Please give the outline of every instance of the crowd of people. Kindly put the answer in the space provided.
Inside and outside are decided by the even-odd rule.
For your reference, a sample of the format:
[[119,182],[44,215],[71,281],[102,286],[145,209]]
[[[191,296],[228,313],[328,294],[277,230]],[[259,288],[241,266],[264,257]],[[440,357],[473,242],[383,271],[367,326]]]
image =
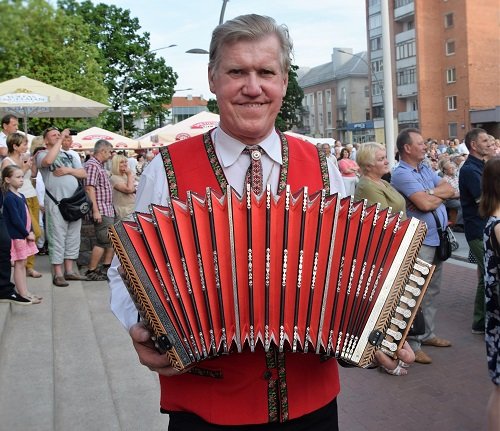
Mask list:
[[[137,182],[144,165],[144,154],[117,154],[109,142],[104,140],[98,141],[92,151],[78,152],[72,149],[73,139],[68,129],[60,131],[55,127],[47,127],[41,136],[32,138],[31,148],[28,148],[28,136],[18,131],[18,118],[9,113],[2,118],[2,131],[0,135],[0,145],[2,180],[3,221],[9,241],[3,244],[5,248],[3,258],[6,273],[1,277],[0,301],[29,305],[41,303],[42,298],[27,291],[27,277],[40,278],[43,274],[37,270],[35,256],[48,254],[52,269],[52,281],[55,286],[64,287],[69,286],[69,281],[107,281],[106,272],[112,258],[112,249],[107,238],[107,227],[115,220],[129,216],[133,212]],[[82,227],[82,220],[66,221],[57,207],[62,199],[71,197],[79,187],[84,187],[93,202],[89,218],[94,224],[95,235],[92,239],[95,244],[87,271],[82,273],[75,263],[79,257]],[[13,262],[13,285],[10,281],[11,271],[6,266]],[[110,163],[115,156],[118,161]],[[18,177],[21,172],[23,177],[18,181]]]
[[[366,199],[369,204],[379,203],[407,216],[415,217],[426,222],[428,230],[418,257],[435,265],[434,273],[421,306],[425,323],[425,330],[421,335],[407,337],[415,355],[415,363],[432,364],[432,357],[423,350],[423,346],[450,347],[452,342],[435,334],[436,302],[441,283],[442,263],[436,256],[436,248],[439,244],[438,229],[449,226],[457,232],[464,232],[478,274],[471,323],[472,334],[485,334],[489,372],[495,386],[488,407],[490,430],[500,429],[500,315],[499,292],[500,249],[499,245],[500,231],[498,205],[500,201],[500,142],[481,128],[470,129],[462,142],[457,139],[442,140],[439,144],[435,139],[424,140],[417,129],[406,129],[399,134],[396,142],[398,163],[391,172],[384,145],[377,143],[364,143],[359,146],[356,158],[360,176],[355,185],[355,200]],[[388,372],[394,375],[406,375],[409,369],[402,362],[397,368]],[[321,148],[327,158],[331,156],[331,148],[325,148],[324,143]],[[342,147],[339,160],[347,157],[348,150]]]

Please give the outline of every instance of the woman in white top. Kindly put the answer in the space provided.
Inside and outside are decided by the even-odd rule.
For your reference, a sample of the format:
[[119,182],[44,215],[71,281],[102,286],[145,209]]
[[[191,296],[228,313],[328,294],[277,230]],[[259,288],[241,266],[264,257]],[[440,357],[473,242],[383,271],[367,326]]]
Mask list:
[[[1,166],[2,170],[7,166],[12,165],[16,165],[20,167],[24,173],[24,181],[23,185],[19,190],[25,197],[30,214],[32,223],[32,228],[36,239],[40,238],[41,232],[39,222],[40,207],[36,191],[31,180],[36,178],[37,170],[36,165],[32,160],[28,152],[28,141],[26,136],[18,132],[8,134],[6,142],[8,150],[8,154],[3,160]],[[27,258],[26,268],[27,276],[35,278],[39,278],[43,275],[34,269],[35,259],[35,254]]]

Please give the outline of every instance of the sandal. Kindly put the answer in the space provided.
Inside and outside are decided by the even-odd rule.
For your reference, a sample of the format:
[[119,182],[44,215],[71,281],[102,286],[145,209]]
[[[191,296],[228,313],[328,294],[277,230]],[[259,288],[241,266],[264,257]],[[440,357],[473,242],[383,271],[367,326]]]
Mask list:
[[41,278],[42,276],[43,275],[39,272],[33,269],[26,270],[27,276],[34,278]]
[[29,299],[30,300],[32,304],[40,304],[42,302],[40,298],[30,294],[28,294],[27,299]]
[[37,295],[33,294],[30,292],[28,292],[28,297],[33,298],[35,298],[41,300],[44,298]]
[[409,364],[406,363],[400,360],[397,365],[395,369],[391,370],[385,367],[381,366],[380,368],[382,369],[388,374],[396,376],[404,376],[408,374],[408,370]]

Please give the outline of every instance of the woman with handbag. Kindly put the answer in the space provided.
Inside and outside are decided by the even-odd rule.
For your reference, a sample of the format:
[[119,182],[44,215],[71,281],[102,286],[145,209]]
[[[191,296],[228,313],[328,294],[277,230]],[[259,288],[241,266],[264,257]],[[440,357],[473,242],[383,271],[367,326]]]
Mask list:
[[[26,200],[30,215],[33,232],[37,240],[41,235],[41,229],[39,224],[40,208],[36,190],[32,183],[32,179],[36,178],[37,172],[36,165],[28,153],[28,141],[26,135],[16,132],[8,135],[7,140],[8,155],[2,160],[1,169],[11,165],[17,165],[23,172],[24,178],[24,182],[19,192],[22,193]],[[33,254],[27,258],[26,267],[26,275],[35,278],[39,278],[43,275],[35,269],[35,255]]]
[[484,264],[485,272],[484,276],[485,286],[485,337],[489,375],[494,385],[488,404],[488,431],[500,430],[500,179],[500,158],[496,157],[489,160],[485,165],[482,177],[482,192],[479,207],[479,212],[482,217],[489,217],[484,232]]

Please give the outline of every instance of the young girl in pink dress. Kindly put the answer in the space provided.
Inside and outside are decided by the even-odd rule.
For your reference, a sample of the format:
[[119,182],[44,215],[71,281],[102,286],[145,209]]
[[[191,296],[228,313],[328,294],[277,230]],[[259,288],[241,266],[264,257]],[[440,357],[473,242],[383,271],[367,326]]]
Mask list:
[[23,194],[19,193],[24,181],[24,172],[16,165],[9,165],[2,170],[2,190],[4,194],[4,198],[3,213],[8,232],[11,239],[11,259],[14,263],[14,281],[18,294],[28,299],[34,304],[39,304],[42,298],[32,294],[28,290],[26,272],[26,262],[28,257],[37,253],[38,249],[35,242],[35,236],[32,230],[30,213],[26,204],[26,200]]

